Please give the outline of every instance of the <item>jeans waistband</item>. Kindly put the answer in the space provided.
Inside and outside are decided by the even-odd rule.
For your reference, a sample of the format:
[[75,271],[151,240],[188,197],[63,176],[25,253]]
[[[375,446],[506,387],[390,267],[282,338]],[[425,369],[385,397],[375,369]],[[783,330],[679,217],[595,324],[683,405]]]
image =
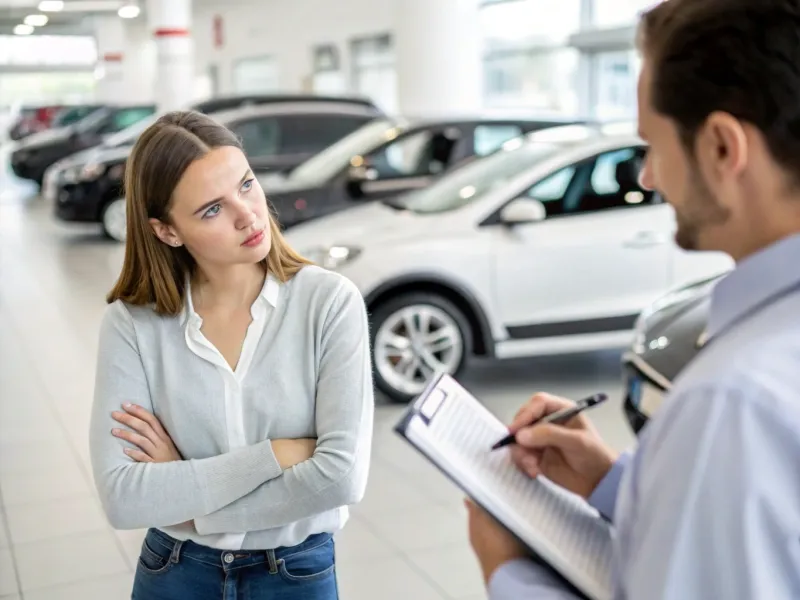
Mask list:
[[323,533],[311,535],[298,545],[278,548],[253,550],[219,549],[201,545],[189,540],[184,541],[178,540],[155,528],[150,528],[147,533],[146,540],[149,545],[157,544],[167,551],[172,553],[171,560],[178,562],[179,558],[188,558],[211,565],[233,566],[242,566],[264,562],[270,563],[319,548],[329,542],[333,536],[329,533]]

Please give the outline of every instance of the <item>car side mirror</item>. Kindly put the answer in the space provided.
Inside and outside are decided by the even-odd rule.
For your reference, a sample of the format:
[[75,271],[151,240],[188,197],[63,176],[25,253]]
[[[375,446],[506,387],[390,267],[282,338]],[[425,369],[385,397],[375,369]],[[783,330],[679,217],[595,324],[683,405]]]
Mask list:
[[347,189],[351,196],[355,198],[361,198],[366,195],[362,184],[378,179],[378,173],[375,168],[365,165],[359,166],[350,166],[347,171],[346,182]]
[[546,217],[546,209],[544,205],[541,201],[530,198],[517,198],[507,205],[500,213],[500,221],[504,224],[510,226],[543,221]]

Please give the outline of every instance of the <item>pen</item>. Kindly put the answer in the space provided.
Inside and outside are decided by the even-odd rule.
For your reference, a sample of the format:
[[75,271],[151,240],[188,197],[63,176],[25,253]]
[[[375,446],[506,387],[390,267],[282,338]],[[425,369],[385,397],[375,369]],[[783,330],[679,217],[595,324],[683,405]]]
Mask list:
[[[568,421],[572,418],[585,410],[602,403],[607,399],[607,395],[603,393],[599,393],[577,402],[572,406],[552,413],[535,421],[528,426],[545,423],[562,424]],[[509,434],[492,446],[491,450],[495,450],[506,446],[515,443],[515,434]]]

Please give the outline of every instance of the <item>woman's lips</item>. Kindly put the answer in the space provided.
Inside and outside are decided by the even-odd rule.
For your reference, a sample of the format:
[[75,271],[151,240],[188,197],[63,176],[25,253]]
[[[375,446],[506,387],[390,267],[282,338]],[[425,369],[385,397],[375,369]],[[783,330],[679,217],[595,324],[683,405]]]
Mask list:
[[263,230],[246,239],[241,245],[248,247],[253,247],[258,245],[264,240],[265,234]]

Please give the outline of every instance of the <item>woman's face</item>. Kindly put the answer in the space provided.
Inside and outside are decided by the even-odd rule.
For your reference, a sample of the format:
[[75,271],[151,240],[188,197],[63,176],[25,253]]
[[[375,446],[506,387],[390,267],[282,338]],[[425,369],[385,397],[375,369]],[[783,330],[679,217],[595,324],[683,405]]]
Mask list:
[[157,236],[170,246],[184,245],[201,267],[221,267],[240,264],[254,264],[266,258],[271,247],[270,218],[264,193],[254,176],[243,152],[236,147],[222,147],[211,151],[190,165],[174,190],[168,225],[156,220],[151,221]]

